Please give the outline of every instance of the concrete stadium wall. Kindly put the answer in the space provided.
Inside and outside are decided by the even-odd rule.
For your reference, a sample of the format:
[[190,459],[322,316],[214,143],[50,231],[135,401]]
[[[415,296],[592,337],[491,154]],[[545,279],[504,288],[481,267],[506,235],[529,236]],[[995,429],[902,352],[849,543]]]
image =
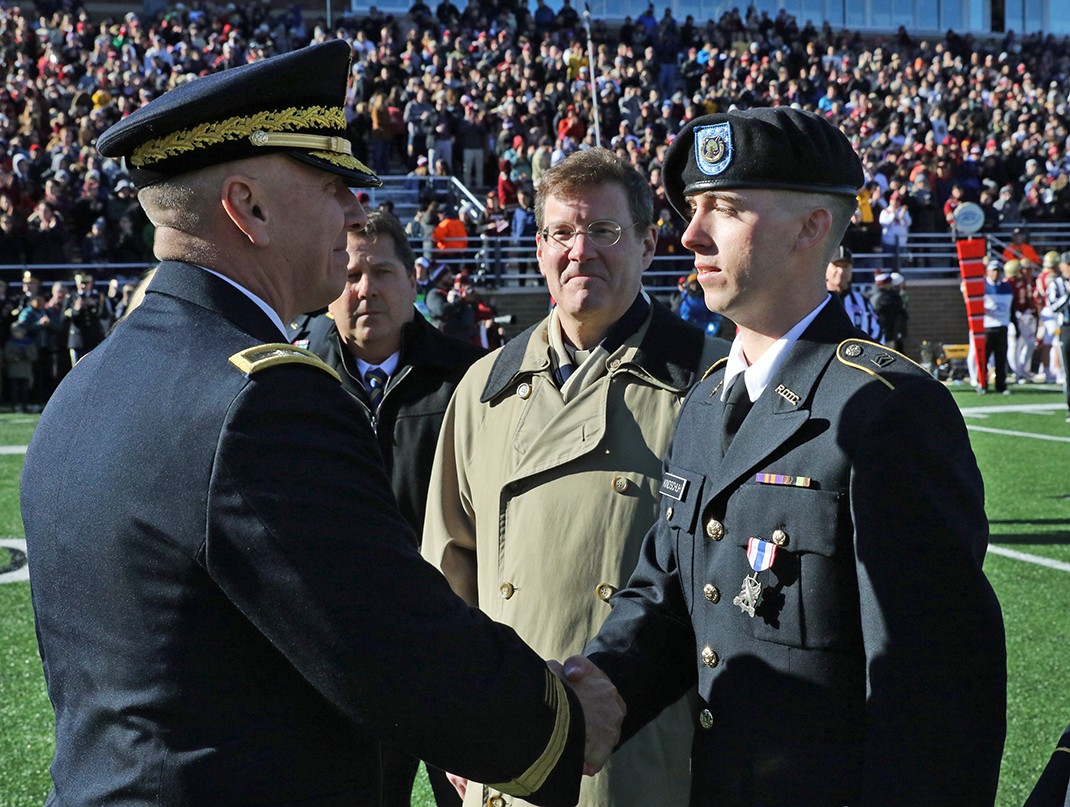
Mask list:
[[[914,280],[907,283],[909,320],[905,353],[916,361],[920,360],[920,345],[923,340],[936,341],[946,344],[966,343],[968,334],[965,306],[957,280]],[[516,322],[505,327],[507,338],[513,337],[546,315],[550,298],[544,287],[484,291],[484,296],[496,306],[499,314],[514,314]]]

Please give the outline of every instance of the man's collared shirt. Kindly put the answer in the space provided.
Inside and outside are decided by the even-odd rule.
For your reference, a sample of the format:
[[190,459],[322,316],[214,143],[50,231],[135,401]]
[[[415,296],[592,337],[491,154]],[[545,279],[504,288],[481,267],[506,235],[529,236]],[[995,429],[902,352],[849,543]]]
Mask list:
[[726,400],[728,391],[737,375],[742,373],[751,402],[756,401],[764,391],[785,360],[791,348],[806,329],[830,300],[830,295],[826,294],[825,299],[812,311],[772,345],[763,354],[754,364],[748,364],[743,352],[742,342],[738,334],[733,342],[728,358],[720,400]]
[[220,273],[202,266],[197,267],[223,280],[238,290],[251,300],[267,315],[280,331],[282,335],[282,341],[289,343],[290,341],[289,331],[284,325],[279,314],[258,296],[243,286],[232,279]]

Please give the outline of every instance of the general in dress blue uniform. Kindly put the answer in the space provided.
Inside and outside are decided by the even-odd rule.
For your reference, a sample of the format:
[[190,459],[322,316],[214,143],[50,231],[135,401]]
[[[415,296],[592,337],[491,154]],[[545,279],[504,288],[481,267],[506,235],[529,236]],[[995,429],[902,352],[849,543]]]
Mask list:
[[[825,290],[824,273],[850,218],[863,171],[847,139],[822,118],[780,107],[704,116],[686,126],[670,148],[664,172],[668,198],[690,223],[681,240],[692,251],[708,305],[741,328],[730,354],[693,389],[683,407],[664,469],[659,520],[647,536],[638,566],[586,654],[616,683],[628,706],[625,737],[697,683],[691,804],[714,807],[989,806],[994,800],[1005,731],[1005,646],[1000,608],[982,569],[988,534],[981,479],[961,416],[948,391],[907,358],[863,337]],[[565,667],[578,677],[590,663],[574,658]]]
[[345,279],[345,231],[366,219],[349,186],[375,186],[379,180],[351,156],[342,109],[350,51],[345,42],[336,41],[196,80],[162,96],[102,135],[98,146],[105,156],[125,158],[157,230],[156,251],[162,261],[142,304],[74,368],[51,399],[26,456],[22,496],[37,633],[57,726],[51,805],[379,805],[379,741],[383,738],[426,760],[547,804],[573,804],[577,798],[585,734],[580,701],[515,634],[463,605],[438,572],[419,558],[410,529],[399,514],[370,427],[334,371],[312,354],[285,344],[284,320],[336,298]]

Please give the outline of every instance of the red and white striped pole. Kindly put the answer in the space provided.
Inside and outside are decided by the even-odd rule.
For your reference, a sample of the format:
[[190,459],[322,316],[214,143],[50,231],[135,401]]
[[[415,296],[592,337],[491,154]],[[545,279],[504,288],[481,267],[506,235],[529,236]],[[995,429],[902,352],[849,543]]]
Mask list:
[[984,260],[987,250],[987,238],[967,238],[956,242],[967,313],[970,338],[973,344],[978,380],[982,389],[987,386],[987,369],[985,357],[984,310],[985,270]]

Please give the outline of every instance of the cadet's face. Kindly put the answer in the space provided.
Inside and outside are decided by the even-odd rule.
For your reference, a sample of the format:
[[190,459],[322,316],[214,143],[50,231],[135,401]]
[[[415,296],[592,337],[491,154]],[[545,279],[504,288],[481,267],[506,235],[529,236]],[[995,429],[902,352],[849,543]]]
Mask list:
[[370,241],[350,233],[348,252],[349,259],[347,284],[340,297],[329,306],[347,347],[356,348],[356,353],[367,360],[382,360],[400,347],[402,328],[413,319],[416,296],[415,275],[409,275],[397,255],[392,239],[384,234]]
[[744,328],[758,327],[776,317],[777,311],[784,301],[792,297],[796,282],[786,268],[795,233],[792,226],[796,218],[787,193],[769,190],[734,190],[699,193],[688,197],[692,217],[681,239],[682,245],[695,253],[695,267],[708,309],[725,315]]
[[653,226],[644,230],[634,225],[623,186],[613,183],[590,188],[577,197],[567,199],[550,196],[545,201],[543,227],[552,232],[556,226],[584,230],[593,221],[614,221],[623,228],[619,242],[609,247],[595,245],[582,233],[578,233],[570,246],[564,246],[553,239],[537,235],[537,254],[540,271],[546,279],[548,290],[556,302],[561,317],[593,325],[612,324],[629,308],[639,291],[642,273],[652,262],[656,240],[656,232]]

